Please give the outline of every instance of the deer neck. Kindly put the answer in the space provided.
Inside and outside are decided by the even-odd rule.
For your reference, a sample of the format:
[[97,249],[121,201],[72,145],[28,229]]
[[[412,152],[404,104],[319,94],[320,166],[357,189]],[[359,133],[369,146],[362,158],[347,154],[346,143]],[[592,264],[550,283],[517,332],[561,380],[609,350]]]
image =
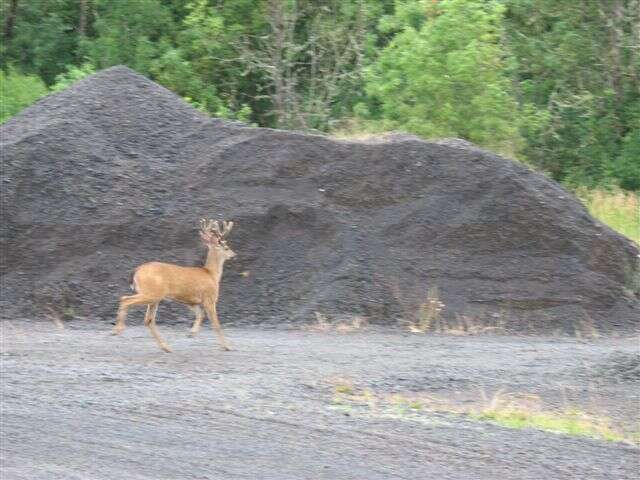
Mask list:
[[218,284],[222,275],[223,267],[225,260],[223,256],[219,254],[212,248],[210,248],[208,253],[205,265],[204,266],[211,274],[214,278]]

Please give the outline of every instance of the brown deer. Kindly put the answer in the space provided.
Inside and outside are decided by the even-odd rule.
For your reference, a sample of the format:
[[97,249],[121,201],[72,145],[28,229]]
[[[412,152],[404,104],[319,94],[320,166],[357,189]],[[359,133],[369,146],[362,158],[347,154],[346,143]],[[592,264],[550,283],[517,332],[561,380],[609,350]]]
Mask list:
[[209,250],[204,267],[185,267],[173,264],[154,262],[145,263],[136,268],[132,276],[132,288],[136,291],[135,295],[121,297],[114,334],[120,334],[125,328],[125,321],[128,308],[134,305],[148,305],[144,322],[161,349],[171,353],[169,346],[160,336],[156,327],[156,314],[159,303],[165,299],[173,300],[184,304],[196,314],[196,318],[191,329],[191,335],[197,334],[203,321],[203,308],[217,332],[220,343],[224,350],[229,350],[218,319],[216,307],[219,295],[219,287],[225,261],[236,256],[227,244],[225,238],[233,227],[233,222],[223,222],[221,227],[217,221],[202,219],[200,225],[200,236]]

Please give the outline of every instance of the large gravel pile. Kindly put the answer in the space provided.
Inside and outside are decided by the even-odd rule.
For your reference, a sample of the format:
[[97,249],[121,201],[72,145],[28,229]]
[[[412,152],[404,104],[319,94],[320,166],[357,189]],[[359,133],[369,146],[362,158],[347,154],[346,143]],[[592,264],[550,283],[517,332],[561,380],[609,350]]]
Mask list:
[[[337,141],[318,136],[259,128],[208,118],[165,89],[126,68],[114,67],[91,76],[62,92],[47,97],[1,126],[2,152],[2,316],[44,318],[47,312],[113,320],[119,296],[127,293],[128,274],[137,264],[154,259],[196,265],[204,254],[195,227],[202,216],[236,221],[230,240],[239,257],[226,265],[220,309],[223,322],[311,321],[315,310],[330,317],[364,315],[375,321],[415,320],[430,288],[437,287],[439,298],[445,305],[442,322],[492,326],[521,331],[632,328],[639,324],[638,250],[632,242],[594,220],[574,198],[554,182],[514,162],[454,140],[430,143],[408,136],[396,135],[367,142]],[[184,307],[161,307],[159,320],[192,316]]]

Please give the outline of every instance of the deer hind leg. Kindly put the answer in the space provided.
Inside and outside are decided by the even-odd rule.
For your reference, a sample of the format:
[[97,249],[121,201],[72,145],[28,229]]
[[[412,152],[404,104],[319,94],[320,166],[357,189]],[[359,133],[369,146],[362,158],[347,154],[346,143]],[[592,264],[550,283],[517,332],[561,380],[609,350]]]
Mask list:
[[204,317],[204,312],[199,304],[194,306],[188,306],[189,309],[195,313],[196,317],[194,322],[190,331],[190,336],[195,336],[199,331],[201,327]]
[[120,297],[120,300],[116,324],[113,331],[114,335],[120,334],[125,328],[125,321],[129,307],[136,305],[148,305],[157,301],[154,297],[146,296],[143,294],[138,293],[133,295]]
[[117,315],[116,323],[112,332],[113,335],[119,335],[126,327],[126,323],[125,323],[127,311],[127,307],[125,307],[121,304],[120,304]]
[[126,325],[126,319],[128,308],[131,306],[141,304],[148,304],[152,302],[152,299],[140,294],[134,294],[136,295],[124,296],[120,298],[119,306],[116,323],[113,332],[114,335],[118,335],[125,329]]
[[113,330],[113,335],[119,335],[126,327],[126,318],[128,307],[124,302],[127,297],[121,297],[120,302],[118,310],[116,323]]
[[213,327],[217,331],[218,338],[223,350],[229,351],[230,349],[226,343],[217,314],[216,302],[208,302],[203,305],[211,322]]
[[168,353],[171,353],[171,350],[168,344],[163,340],[158,331],[156,327],[156,315],[159,303],[160,302],[149,303],[145,317],[145,325],[147,325],[152,335],[159,346],[162,350]]

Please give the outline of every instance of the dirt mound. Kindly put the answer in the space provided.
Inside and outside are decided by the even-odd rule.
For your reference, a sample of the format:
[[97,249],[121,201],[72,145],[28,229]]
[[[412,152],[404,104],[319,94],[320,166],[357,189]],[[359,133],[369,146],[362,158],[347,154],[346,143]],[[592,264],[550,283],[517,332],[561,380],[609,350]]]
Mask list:
[[[195,230],[200,217],[227,218],[237,222],[229,241],[239,256],[226,266],[220,310],[223,321],[277,322],[284,319],[310,321],[315,310],[328,315],[364,315],[375,321],[416,320],[429,288],[436,287],[445,306],[440,327],[464,322],[524,330],[559,329],[569,331],[584,323],[601,331],[638,325],[638,249],[629,241],[591,218],[577,201],[554,182],[514,162],[458,142],[431,143],[397,135],[391,141],[351,142],[298,133],[250,127],[206,117],[169,91],[121,66],[91,76],[62,92],[45,98],[2,126],[2,315],[43,317],[46,307],[69,314],[114,319],[118,296],[127,293],[127,274],[139,263],[154,259],[195,265],[204,253]],[[184,307],[161,308],[159,319],[192,316]]]

